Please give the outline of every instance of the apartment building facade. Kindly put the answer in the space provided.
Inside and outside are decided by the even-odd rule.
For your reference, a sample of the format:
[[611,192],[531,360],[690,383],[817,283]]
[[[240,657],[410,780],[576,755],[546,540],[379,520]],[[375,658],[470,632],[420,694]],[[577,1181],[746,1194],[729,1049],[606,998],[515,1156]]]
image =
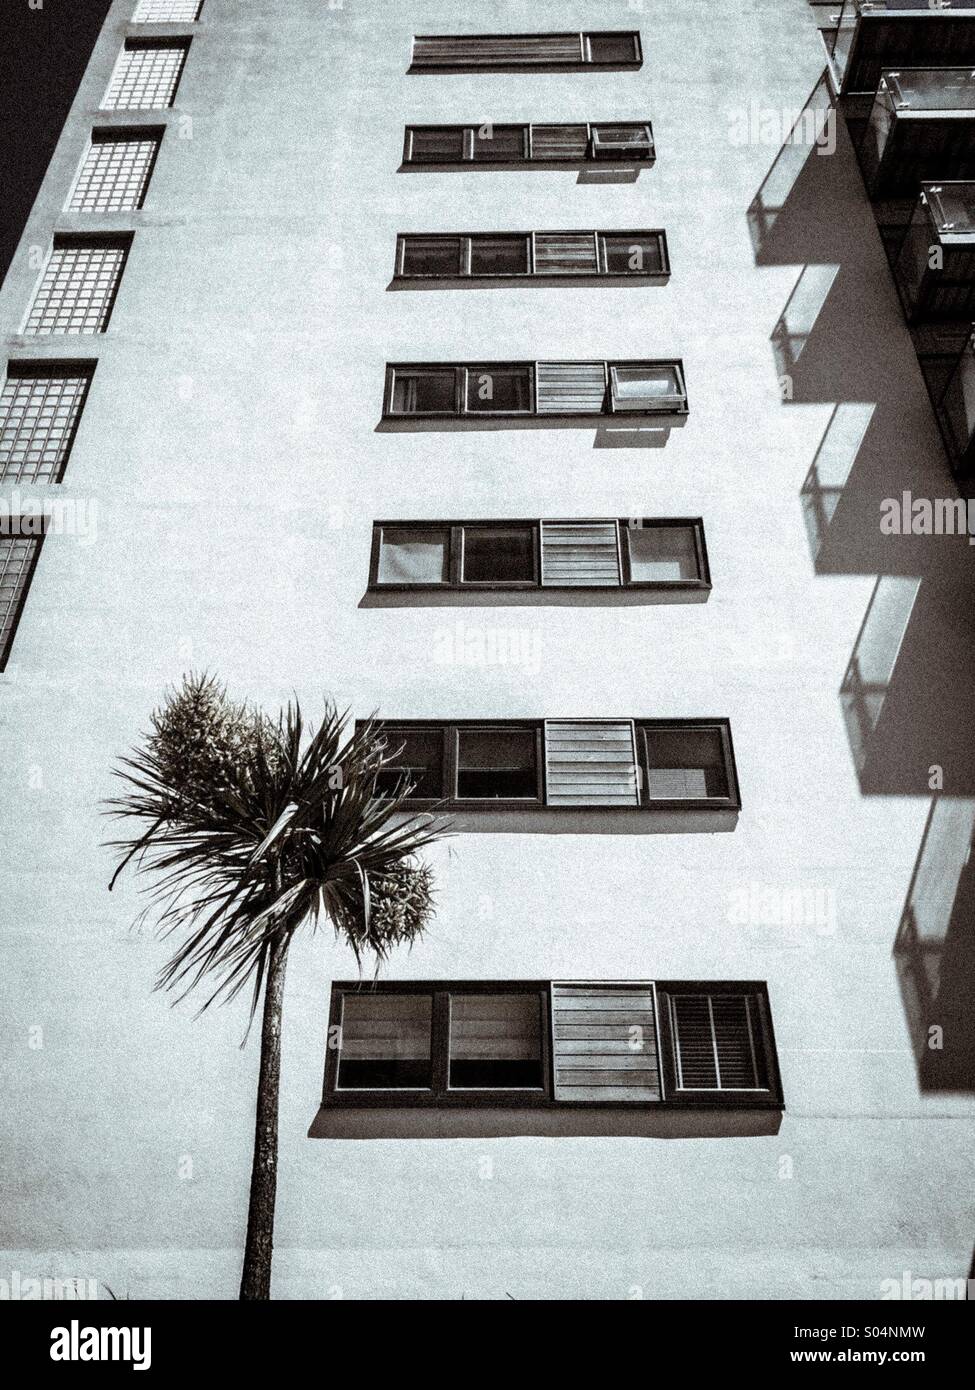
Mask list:
[[[6,367],[0,416],[3,803],[6,1145],[17,1183],[0,1242],[13,1269],[90,1277],[133,1297],[232,1296],[242,1244],[256,1064],[238,1008],[195,1019],[150,990],[168,947],[132,927],[140,897],[130,881],[107,893],[110,769],[184,670],[207,669],[266,706],[330,695],[356,719],[379,712],[421,811],[446,801],[456,835],[433,851],[439,910],[430,935],[365,987],[347,950],[319,935],[294,944],[286,996],[275,1295],[312,1298],[882,1298],[888,1281],[964,1274],[971,1252],[971,1076],[917,1048],[945,1015],[951,1056],[964,1021],[948,1005],[973,815],[962,720],[938,718],[965,663],[952,569],[968,538],[884,536],[869,487],[956,487],[845,126],[800,145],[792,128],[823,71],[815,24],[803,0],[677,10],[658,0],[463,7],[443,0],[115,0],[0,297]],[[957,638],[939,705],[918,721],[918,644],[899,634],[879,696],[863,633],[883,649],[905,613]],[[845,371],[811,373],[817,321],[841,292],[847,336],[832,346]],[[907,916],[923,938],[926,994],[904,965]],[[846,494],[824,501],[820,471],[847,447]],[[903,597],[923,558],[941,582]],[[796,323],[810,279],[823,288],[808,325]],[[772,199],[769,165],[792,182]]]

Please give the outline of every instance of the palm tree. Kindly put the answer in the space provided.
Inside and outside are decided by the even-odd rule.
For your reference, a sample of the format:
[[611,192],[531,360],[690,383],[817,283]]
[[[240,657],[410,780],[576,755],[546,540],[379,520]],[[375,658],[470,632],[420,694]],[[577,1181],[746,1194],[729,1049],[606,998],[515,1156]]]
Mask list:
[[225,689],[214,677],[189,675],[154,714],[139,746],[112,771],[126,784],[124,794],[106,803],[108,815],[139,824],[138,832],[110,844],[121,855],[110,889],[128,863],[151,877],[147,909],[161,935],[179,940],[155,987],[176,991],[178,999],[206,981],[210,987],[199,1012],[232,999],[249,985],[251,1022],[262,1004],[260,1060],[248,1219],[240,1299],[269,1299],[277,1168],[277,1138],[283,993],[288,947],[298,927],[329,922],[361,963],[371,957],[377,969],[396,945],[415,941],[433,915],[431,870],[414,856],[443,833],[432,817],[403,816],[402,803],[409,788],[401,782],[390,795],[376,798],[374,780],[391,753],[374,721],[344,737],[346,718],[328,701],[318,728],[307,727],[296,700],[272,719],[250,704],[230,702]]

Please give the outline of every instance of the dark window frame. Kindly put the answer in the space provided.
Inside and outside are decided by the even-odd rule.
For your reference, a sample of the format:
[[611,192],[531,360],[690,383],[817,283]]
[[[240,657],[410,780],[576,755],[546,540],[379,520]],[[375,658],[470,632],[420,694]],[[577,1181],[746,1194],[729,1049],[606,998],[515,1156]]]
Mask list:
[[[553,1088],[549,988],[547,981],[446,981],[377,981],[365,986],[360,982],[334,982],[331,989],[323,1103],[342,1106],[431,1108],[485,1106],[525,1108],[549,1104]],[[339,1087],[337,1083],[342,1042],[333,1047],[332,1040],[341,1038],[343,1000],[346,994],[418,994],[431,996],[431,1087],[408,1089]],[[450,1002],[451,995],[489,994],[536,995],[539,1000],[539,1038],[543,1084],[538,1088],[465,1088],[449,1086]]]
[[[659,1062],[660,1100],[638,1102],[639,1110],[784,1110],[785,1106],[767,982],[751,980],[576,980],[442,980],[335,981],[331,983],[322,1104],[330,1107],[441,1109],[445,1108],[630,1109],[633,1103],[602,1099],[572,1100],[555,1098],[552,986],[579,983],[649,987],[655,998],[655,1020]],[[449,997],[458,994],[510,994],[539,996],[541,1013],[540,1041],[543,1083],[541,1088],[452,1088],[447,1087],[449,1047]],[[723,993],[752,996],[757,1004],[756,1017],[769,1085],[765,1091],[679,1091],[676,1084],[668,1000],[679,993]],[[342,1006],[345,994],[425,994],[432,998],[431,1021],[432,1086],[420,1089],[342,1088],[336,1087],[341,1051]]]
[[[61,378],[86,379],[79,400],[78,409],[70,433],[66,438],[63,457],[57,475],[50,478],[48,485],[60,485],[64,478],[90,392],[98,360],[90,358],[11,358],[7,361],[5,378],[0,384],[0,390],[10,379]],[[0,478],[4,471],[0,467]]]
[[[650,167],[654,164],[656,153],[651,121],[617,121],[605,120],[594,122],[489,122],[458,124],[435,124],[413,123],[405,125],[402,160],[403,167],[423,168],[487,168],[531,164],[543,166],[577,167],[581,164],[611,162],[617,158]],[[524,154],[513,159],[503,155],[492,159],[474,156],[474,132],[494,123],[505,128],[520,126],[525,132]],[[550,153],[535,155],[532,130],[537,126],[549,130],[556,127],[571,130],[584,126],[586,130],[585,152],[581,154],[554,155]],[[451,156],[435,157],[416,157],[413,152],[413,134],[418,131],[462,132],[462,155],[459,159]],[[594,133],[607,126],[630,126],[646,138],[646,149],[641,145],[639,153],[620,154],[606,150],[598,154]]]
[[[710,981],[664,980],[656,982],[658,1005],[657,1017],[660,1040],[660,1060],[661,1078],[665,1092],[676,1104],[706,1108],[737,1106],[752,1108],[780,1108],[782,1104],[782,1084],[767,984],[762,981]],[[670,1000],[681,995],[723,994],[748,997],[755,1005],[756,1040],[761,1046],[768,1086],[757,1090],[679,1088],[677,1084],[676,1048],[671,1016]]]
[[[429,731],[442,730],[444,739],[441,769],[441,794],[439,798],[409,797],[404,800],[404,808],[438,808],[446,806],[458,810],[545,810],[544,722],[540,720],[498,719],[482,718],[449,720],[395,719],[376,721],[377,731],[383,733],[390,729],[394,732],[392,742],[395,747],[395,731]],[[456,794],[459,756],[459,731],[463,729],[496,729],[505,730],[527,730],[535,734],[535,766],[537,794],[535,798],[461,798]],[[356,721],[356,729],[362,728],[367,721]]]
[[[446,812],[531,810],[552,814],[592,813],[595,809],[606,815],[684,811],[692,814],[702,811],[739,811],[742,805],[729,718],[723,717],[657,719],[621,716],[633,724],[639,796],[635,804],[622,806],[575,805],[571,807],[552,806],[547,799],[546,719],[407,719],[393,718],[375,721],[377,730],[443,730],[446,740],[443,759],[440,798],[406,797],[402,809],[435,809]],[[486,728],[535,729],[538,799],[462,798],[456,797],[458,745],[457,729]],[[728,795],[720,797],[679,798],[650,798],[649,793],[647,754],[643,731],[684,733],[712,729],[717,731]],[[557,722],[573,722],[573,716],[559,717]],[[361,729],[368,721],[356,720],[356,728]]]
[[[621,71],[638,70],[643,64],[642,36],[639,30],[619,30],[598,29],[578,31],[546,31],[511,34],[486,33],[460,35],[418,34],[413,36],[409,73],[431,71],[450,72],[511,71],[571,71],[591,69],[599,71]],[[495,41],[500,38],[515,38],[523,40],[557,38],[579,38],[579,58],[573,59],[543,57],[515,62],[511,57],[502,56],[482,62],[446,57],[441,60],[426,58],[417,59],[416,48],[417,40],[458,40],[469,43],[479,40]],[[591,39],[628,37],[632,44],[632,56],[628,58],[594,59],[591,53]]]
[[[733,743],[729,719],[701,717],[676,719],[634,719],[637,738],[636,754],[640,787],[640,807],[651,812],[655,810],[740,810],[742,805]],[[673,732],[684,733],[699,731],[714,730],[718,733],[722,765],[728,792],[727,796],[671,798],[649,797],[649,759],[644,732],[659,733]]]
[[[676,590],[691,589],[710,590],[712,585],[703,517],[681,517],[619,518],[622,588],[657,590]],[[640,580],[632,578],[632,564],[629,546],[629,535],[631,531],[655,529],[672,529],[685,528],[692,531],[698,574],[697,579],[661,580]]]
[[[5,643],[0,644],[0,674],[5,671],[15,644],[17,633],[26,607],[28,596],[34,580],[41,553],[48,531],[49,518],[45,515],[38,516],[30,515],[31,528],[25,537],[36,542],[24,579],[23,588],[14,611],[9,631]],[[0,531],[0,539],[23,539],[22,533],[11,528],[15,518],[11,517],[5,530]],[[16,520],[22,524],[24,517],[19,515]]]
[[[588,517],[439,519],[408,520],[386,519],[373,521],[368,584],[368,590],[375,593],[474,592],[589,593],[631,589],[651,591],[711,590],[712,586],[703,517],[600,518]],[[541,545],[542,525],[592,523],[615,522],[618,531],[621,566],[619,585],[542,584],[541,579]],[[533,581],[466,581],[462,576],[463,538],[465,530],[479,527],[487,529],[530,527],[534,529],[535,575]],[[698,570],[697,579],[659,580],[633,580],[627,534],[632,530],[685,528],[692,531]],[[385,530],[447,531],[448,537],[446,578],[440,581],[380,581],[379,572]]]
[[[576,418],[596,421],[607,417],[630,418],[684,416],[689,413],[686,380],[682,358],[659,358],[655,359],[602,359],[602,365],[606,382],[601,410],[538,411],[537,399],[538,360],[442,362],[386,362],[382,418],[395,420],[422,419],[542,419],[555,426],[560,419]],[[524,371],[529,372],[530,404],[526,410],[474,411],[467,409],[467,377],[470,372],[492,372]],[[679,390],[659,408],[649,407],[622,411],[614,409],[612,371],[618,369],[665,368],[673,371]],[[455,374],[454,404],[452,409],[407,412],[392,409],[398,377],[431,373],[446,373],[451,371]],[[547,365],[574,364],[578,359],[541,359]]]
[[[437,233],[411,232],[397,234],[393,279],[400,282],[463,281],[497,280],[515,282],[533,281],[586,282],[623,279],[663,281],[670,278],[671,268],[665,228],[655,228],[614,230],[585,228],[551,232],[544,229]],[[565,236],[592,236],[595,240],[596,270],[578,270],[538,269],[535,237],[555,234]],[[474,272],[471,268],[473,248],[479,240],[510,238],[524,238],[527,242],[527,267],[526,271]],[[627,238],[656,239],[660,261],[660,269],[634,270],[610,270],[606,268],[606,239]],[[459,271],[409,271],[404,268],[409,242],[414,241],[460,243]]]

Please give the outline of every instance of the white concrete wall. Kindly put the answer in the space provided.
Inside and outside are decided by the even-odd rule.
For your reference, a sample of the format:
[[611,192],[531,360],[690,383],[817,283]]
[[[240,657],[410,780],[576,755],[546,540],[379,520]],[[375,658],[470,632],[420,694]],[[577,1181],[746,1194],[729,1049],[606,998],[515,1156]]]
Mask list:
[[[776,1137],[672,1141],[587,1139],[339,1143],[305,1138],[320,1097],[329,981],[355,972],[349,955],[323,934],[294,948],[288,985],[275,1291],[282,1296],[536,1297],[879,1296],[882,1279],[963,1274],[971,1250],[970,1100],[921,1096],[890,953],[928,808],[925,798],[862,795],[837,694],[877,570],[816,575],[798,496],[834,402],[782,403],[769,337],[802,266],[756,266],[745,213],[778,147],[729,139],[737,110],[798,110],[822,67],[815,27],[804,0],[492,3],[490,28],[641,27],[646,57],[640,73],[406,75],[411,33],[484,28],[484,8],[430,0],[388,5],[376,0],[207,0],[143,214],[127,219],[136,239],[108,334],[67,345],[100,360],[62,494],[97,504],[97,539],[48,539],[0,695],[4,1196],[0,1272],[90,1274],[133,1296],[235,1294],[246,1201],[257,1049],[238,1050],[245,1014],[232,1008],[197,1021],[150,990],[167,948],[130,927],[139,905],[131,881],[111,895],[99,800],[113,792],[110,764],[133,741],[165,687],[189,667],[217,670],[236,693],[275,705],[296,690],[310,710],[321,695],[391,716],[730,716],[745,808],[733,835],[465,836],[437,854],[441,910],[428,940],[390,965],[390,977],[726,977],[768,979],[788,1109]],[[640,608],[363,609],[372,518],[380,516],[654,515],[704,514],[715,589],[708,604]],[[662,449],[594,449],[594,431],[377,434],[385,359],[659,356],[684,357],[692,414]],[[544,288],[387,294],[398,230],[666,226],[674,273],[666,289]],[[398,174],[404,122],[642,118],[652,117],[659,161],[632,184],[593,185],[561,170]],[[857,350],[883,355],[893,469],[943,469],[939,443],[852,158],[843,139],[825,177],[844,237]],[[131,10],[117,0],[0,300],[0,331],[16,330],[37,276],[27,253],[68,223],[59,214]],[[434,643],[458,621],[537,636],[539,669],[437,664]],[[731,921],[731,903],[754,883],[778,893],[805,888],[834,896],[835,932]],[[7,336],[13,356],[39,347]]]

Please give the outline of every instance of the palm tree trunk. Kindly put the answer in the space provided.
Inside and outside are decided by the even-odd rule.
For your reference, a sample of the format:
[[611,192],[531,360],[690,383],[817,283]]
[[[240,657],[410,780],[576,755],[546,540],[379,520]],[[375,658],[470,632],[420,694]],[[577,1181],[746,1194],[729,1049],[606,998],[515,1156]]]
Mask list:
[[289,938],[286,932],[275,933],[269,953],[264,989],[260,1062],[248,1217],[243,1269],[239,1296],[241,1300],[269,1300],[270,1296],[278,1150],[278,1119],[284,982]]

